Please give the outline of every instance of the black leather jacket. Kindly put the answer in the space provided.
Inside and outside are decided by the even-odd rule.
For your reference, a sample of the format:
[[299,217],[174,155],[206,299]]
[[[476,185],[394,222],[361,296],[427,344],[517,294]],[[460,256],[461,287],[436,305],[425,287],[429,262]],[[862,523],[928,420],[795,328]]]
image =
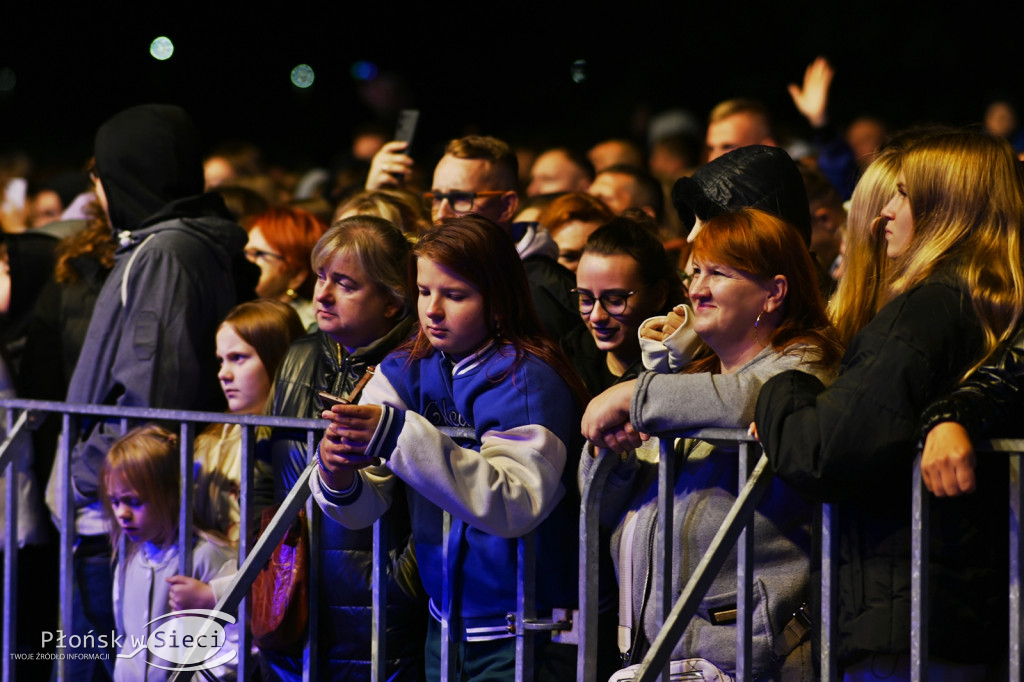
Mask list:
[[961,424],[974,440],[991,436],[1019,435],[1021,431],[1020,417],[1024,395],[1024,326],[1010,340],[999,347],[984,365],[977,370],[960,386],[943,398],[931,404],[923,414],[921,433],[923,439],[933,427],[942,422],[952,421]]
[[[320,660],[319,680],[370,680],[372,528],[354,531],[321,516],[319,547],[321,603],[318,625]],[[321,409],[315,397],[319,389],[343,396],[362,377],[368,366],[375,365],[412,334],[414,319],[406,318],[382,339],[350,354],[321,331],[302,338],[290,347],[278,370],[272,391],[271,413],[278,416],[319,417]],[[388,591],[388,680],[419,680],[421,673],[426,620],[426,601],[420,582],[404,494],[399,494],[388,516],[390,572]],[[274,472],[275,500],[281,501],[306,465],[304,434],[277,429],[270,438],[269,446]]]

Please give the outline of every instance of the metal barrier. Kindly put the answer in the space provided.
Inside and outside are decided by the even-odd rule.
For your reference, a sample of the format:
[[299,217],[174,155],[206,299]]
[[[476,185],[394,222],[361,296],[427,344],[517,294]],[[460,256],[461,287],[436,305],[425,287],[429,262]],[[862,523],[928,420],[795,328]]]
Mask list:
[[[751,637],[752,529],[755,507],[772,479],[763,453],[748,477],[751,444],[760,449],[744,429],[702,429],[669,434],[660,441],[656,554],[663,559],[661,579],[656,578],[653,591],[657,622],[664,623],[642,662],[635,681],[669,680],[670,655],[715,576],[719,573],[734,542],[738,540],[737,581],[737,679],[750,680]],[[675,479],[673,445],[675,438],[695,438],[710,441],[731,441],[739,443],[739,494],[727,517],[668,616],[664,616],[671,586],[672,499]],[[600,502],[605,482],[619,459],[613,454],[605,452],[584,483],[580,527],[580,623],[582,627],[576,679],[589,682],[596,678],[597,630],[598,520]],[[927,656],[927,560],[928,494],[921,481],[920,454],[915,462],[912,486],[912,559],[911,674],[913,680],[926,680]],[[839,678],[836,651],[837,633],[838,511],[835,505],[823,504],[819,508],[821,555],[820,678],[831,682]],[[1010,461],[1009,528],[1009,679],[1022,679],[1022,638],[1024,634],[1024,607],[1021,590],[1024,549],[1020,537],[1020,515],[1024,498],[1024,482]],[[1024,439],[1016,440],[994,440],[978,445],[978,451],[1010,453],[1019,461],[1024,451]]]
[[[214,609],[237,614],[240,631],[238,679],[246,679],[252,667],[244,598],[258,573],[304,504],[309,506],[312,538],[311,557],[315,557],[319,511],[309,498],[308,478],[312,474],[316,435],[327,423],[319,420],[138,408],[125,408],[7,399],[0,406],[7,409],[7,435],[0,447],[0,467],[9,482],[16,480],[14,456],[18,439],[25,437],[33,413],[61,413],[64,434],[77,434],[80,417],[117,418],[123,434],[132,422],[179,422],[183,505],[179,522],[179,537],[191,537],[193,439],[196,423],[229,423],[242,425],[239,567],[230,587]],[[738,443],[740,495],[674,607],[671,602],[673,488],[676,475],[672,452],[674,437],[662,438],[659,461],[656,554],[664,559],[660,577],[656,572],[653,594],[657,620],[664,624],[643,661],[637,680],[667,679],[670,653],[737,540],[737,678],[750,679],[753,532],[753,512],[772,479],[763,453],[749,475],[752,439],[741,429],[703,429],[674,434],[678,437]],[[251,548],[249,524],[255,454],[255,427],[264,426],[304,431],[310,463],[279,509],[270,526]],[[598,517],[601,494],[617,457],[604,455],[584,483],[580,517],[579,612],[572,625],[578,642],[577,679],[588,682],[596,678],[597,633]],[[914,681],[926,679],[927,645],[927,542],[928,496],[922,485],[918,456],[913,476],[911,670]],[[838,678],[834,644],[836,639],[837,512],[832,505],[821,505],[821,680]],[[530,635],[538,631],[569,628],[569,622],[538,622],[533,616],[534,564],[532,534],[519,539],[519,600],[514,620],[517,639],[517,681],[533,679]],[[1024,631],[1021,584],[1020,514],[1024,483],[1010,461],[1010,633],[1009,679],[1022,679],[1021,641]],[[3,680],[14,680],[15,620],[17,609],[17,519],[16,486],[6,486],[3,651]],[[65,463],[60,542],[60,597],[62,629],[71,633],[74,529],[69,460],[72,438],[64,437],[57,457]],[[373,680],[385,680],[386,578],[386,529],[382,520],[374,528]],[[304,653],[304,680],[316,679],[317,560],[311,563],[309,643]],[[1014,454],[1018,462],[1024,450],[1024,440],[993,440],[978,449]],[[453,671],[454,661],[448,649],[450,620],[442,624],[442,670]],[[179,572],[191,572],[191,545],[183,542]],[[58,661],[59,679],[65,679],[65,661]],[[172,679],[190,679],[191,672],[185,672]],[[446,513],[445,538],[451,524]]]
[[[64,463],[63,488],[66,494],[61,502],[60,555],[60,591],[61,627],[66,634],[72,631],[72,598],[74,527],[75,513],[71,491],[70,452],[79,430],[78,421],[84,417],[120,420],[121,433],[126,432],[132,422],[178,422],[180,426],[182,501],[179,523],[179,537],[192,537],[192,505],[193,443],[196,424],[225,423],[242,425],[241,458],[239,568],[228,590],[214,609],[237,614],[240,635],[238,663],[238,679],[247,679],[252,668],[250,657],[251,642],[246,620],[245,597],[254,579],[286,532],[309,496],[308,479],[313,465],[309,466],[280,507],[272,522],[254,546],[250,548],[251,529],[249,525],[253,488],[253,468],[255,460],[255,428],[262,426],[303,431],[307,434],[307,452],[311,460],[317,440],[314,434],[324,429],[326,423],[320,420],[144,408],[84,405],[45,401],[5,399],[0,404],[8,412],[8,431],[4,443],[0,445],[0,466],[9,481],[15,480],[13,456],[17,439],[26,437],[30,414],[62,414],[64,435],[56,458]],[[3,681],[14,680],[15,619],[18,579],[16,567],[17,546],[15,486],[8,485],[4,504],[7,512],[4,577],[3,672]],[[179,572],[189,574],[192,568],[191,543],[180,543]],[[315,679],[315,664],[314,635],[304,657],[306,679]],[[66,680],[65,660],[58,660],[58,678]],[[310,603],[316,605],[316,582],[310,581]],[[310,608],[310,631],[315,632],[315,608]],[[192,673],[182,673],[180,679],[188,679]]]
[[[753,521],[755,508],[772,480],[763,453],[751,473],[750,468],[751,446],[760,449],[744,429],[703,429],[660,435],[660,454],[658,464],[658,524],[656,532],[654,556],[661,557],[663,563],[654,570],[652,593],[656,621],[664,625],[642,661],[636,680],[669,679],[670,655],[714,578],[722,568],[734,544],[738,543],[737,570],[737,678],[750,680],[753,552]],[[731,510],[677,601],[672,605],[672,559],[675,471],[674,443],[677,437],[738,443],[739,471],[738,496]],[[580,595],[582,630],[577,666],[577,679],[587,681],[594,680],[596,675],[597,584],[598,568],[597,523],[603,487],[618,458],[612,453],[604,452],[590,479],[584,482],[581,517]]]
[[[918,453],[914,463],[912,488],[911,609],[911,679],[915,682],[927,680],[928,644],[928,603],[925,597],[928,593],[928,528],[930,495],[923,484],[921,469],[922,453]],[[994,439],[975,448],[980,452],[1007,453],[1016,459],[1016,472],[1013,459],[1008,463],[1009,499],[1009,622],[1008,680],[1021,680],[1024,669],[1022,665],[1022,637],[1024,633],[1024,617],[1021,600],[1021,582],[1022,550],[1020,531],[1020,516],[1024,485],[1020,475],[1021,456],[1024,452],[1024,439]]]

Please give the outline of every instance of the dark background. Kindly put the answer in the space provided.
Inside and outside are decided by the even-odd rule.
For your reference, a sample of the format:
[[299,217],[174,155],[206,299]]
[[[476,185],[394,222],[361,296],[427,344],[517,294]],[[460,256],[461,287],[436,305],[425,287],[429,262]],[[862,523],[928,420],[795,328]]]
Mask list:
[[[367,102],[380,98],[385,82],[398,82],[405,95],[392,101],[422,109],[419,143],[431,146],[466,132],[490,133],[517,143],[567,143],[584,148],[605,137],[629,135],[649,113],[683,106],[703,120],[713,103],[731,96],[752,96],[766,102],[781,125],[800,132],[801,121],[785,89],[817,54],[827,55],[836,69],[831,112],[840,124],[863,112],[879,115],[898,127],[921,122],[978,123],[991,96],[1014,96],[1022,81],[1018,17],[979,13],[992,5],[957,5],[953,12],[931,4],[797,2],[744,4],[725,1],[654,3],[625,1],[603,8],[593,3],[483,3],[441,6],[423,2],[406,11],[391,3],[335,3],[328,7],[286,1],[268,10],[212,2],[202,5],[132,3],[116,11],[87,3],[58,7],[45,3],[8,5],[0,9],[0,69],[12,69],[17,79],[13,90],[0,93],[0,152],[26,150],[43,166],[65,160],[81,163],[90,153],[92,136],[100,122],[129,105],[155,101],[181,104],[193,115],[208,146],[226,139],[247,139],[263,146],[270,159],[285,163],[325,162],[349,145],[353,126],[377,119],[393,125],[393,110],[372,108]],[[317,80],[307,91],[290,84],[289,71],[300,62],[313,66]],[[357,60],[374,62],[385,79],[361,85],[350,74]],[[174,41],[174,57],[161,63],[148,55],[150,41],[162,34]],[[585,80],[578,84],[570,78],[573,61],[586,59]]]

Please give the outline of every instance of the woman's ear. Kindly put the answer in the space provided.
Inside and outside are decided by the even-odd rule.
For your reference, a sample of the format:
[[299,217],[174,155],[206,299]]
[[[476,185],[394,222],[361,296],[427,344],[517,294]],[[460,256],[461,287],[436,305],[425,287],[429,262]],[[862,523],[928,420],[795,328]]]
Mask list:
[[304,283],[309,275],[308,269],[304,269],[297,272],[291,278],[288,283],[288,288],[292,290],[298,290],[300,286]]
[[764,311],[770,313],[782,307],[785,301],[788,291],[788,282],[785,276],[780,274],[775,276],[767,282],[766,289],[768,295],[765,304]]
[[401,313],[404,307],[404,304],[393,298],[392,302],[387,305],[384,310],[384,314],[386,318],[390,319],[394,318]]

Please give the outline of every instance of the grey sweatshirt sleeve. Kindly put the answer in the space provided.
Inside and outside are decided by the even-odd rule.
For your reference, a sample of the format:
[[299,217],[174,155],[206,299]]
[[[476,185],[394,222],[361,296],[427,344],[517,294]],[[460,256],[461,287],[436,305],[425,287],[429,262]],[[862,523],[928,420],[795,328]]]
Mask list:
[[639,430],[649,433],[667,432],[704,427],[739,428],[748,426],[753,419],[758,394],[762,385],[774,375],[790,369],[798,369],[819,375],[818,371],[807,364],[809,352],[804,349],[794,349],[782,354],[767,347],[737,372],[726,374],[699,373],[695,374],[662,374],[647,372],[640,375],[630,404],[630,422]]

